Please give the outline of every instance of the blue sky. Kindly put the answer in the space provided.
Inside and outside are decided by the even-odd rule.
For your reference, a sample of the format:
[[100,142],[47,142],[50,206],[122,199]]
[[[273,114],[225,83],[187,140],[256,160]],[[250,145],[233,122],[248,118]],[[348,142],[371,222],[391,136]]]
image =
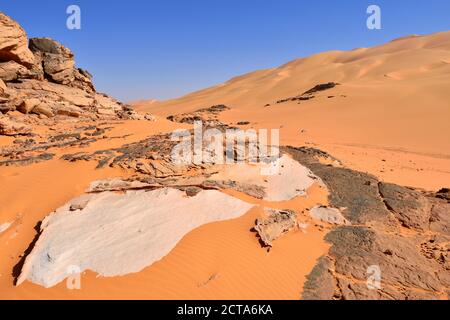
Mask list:
[[[320,1],[300,0],[72,0],[0,0],[0,10],[17,20],[26,30],[30,37],[52,37],[72,49],[76,55],[77,65],[91,71],[98,90],[111,94],[125,101],[140,99],[166,99],[175,97],[225,81],[232,77],[259,69],[275,67],[294,59],[333,49],[345,50],[376,45],[401,36],[450,30],[450,0],[430,0],[426,1],[410,0],[324,0]],[[82,30],[68,30],[66,26],[66,8],[72,4],[79,5],[82,11]],[[366,9],[371,4],[380,5],[382,12],[382,30],[369,30],[366,26]]]

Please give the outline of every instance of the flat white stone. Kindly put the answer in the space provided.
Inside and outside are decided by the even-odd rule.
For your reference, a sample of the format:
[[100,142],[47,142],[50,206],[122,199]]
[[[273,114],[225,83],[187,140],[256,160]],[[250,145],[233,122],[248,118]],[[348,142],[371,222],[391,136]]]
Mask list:
[[237,218],[246,213],[253,205],[215,190],[203,190],[194,197],[187,197],[185,193],[177,189],[165,188],[148,192],[144,191],[130,191],[124,194],[107,192],[82,196],[83,208],[73,211],[73,203],[81,203],[76,198],[46,218],[41,225],[42,233],[33,250],[27,258],[17,283],[18,285],[27,280],[45,287],[52,287],[65,279],[74,269],[74,265],[79,271],[91,270],[105,277],[119,276],[140,271],[166,256],[187,233],[205,224]]
[[307,168],[287,155],[284,155],[270,164],[247,164],[249,163],[225,165],[223,170],[209,178],[209,180],[230,180],[251,185],[251,184],[263,187],[265,191],[265,195],[264,200],[277,202],[290,200],[298,196],[302,196],[306,195],[306,190],[312,186],[316,182],[323,184],[320,178],[316,176]]

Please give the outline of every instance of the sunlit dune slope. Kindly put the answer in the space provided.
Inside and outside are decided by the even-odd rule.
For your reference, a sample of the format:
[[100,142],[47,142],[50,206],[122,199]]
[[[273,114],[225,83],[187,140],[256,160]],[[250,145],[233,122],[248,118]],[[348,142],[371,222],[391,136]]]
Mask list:
[[[225,83],[177,99],[161,102],[139,102],[134,106],[139,110],[146,110],[162,116],[189,112],[216,104],[224,104],[232,108],[221,115],[221,120],[231,123],[248,120],[253,128],[281,128],[282,142],[297,145],[315,145],[334,154],[353,167],[377,174],[382,178],[404,184],[436,189],[450,183],[450,127],[448,123],[450,115],[450,32],[442,32],[430,35],[404,37],[373,48],[362,48],[349,51],[332,51],[293,61],[277,68],[258,71],[232,79]],[[317,85],[329,82],[340,83],[335,88],[314,94],[314,98],[307,101],[276,103],[277,101],[297,96]],[[375,160],[371,154],[384,155]]]

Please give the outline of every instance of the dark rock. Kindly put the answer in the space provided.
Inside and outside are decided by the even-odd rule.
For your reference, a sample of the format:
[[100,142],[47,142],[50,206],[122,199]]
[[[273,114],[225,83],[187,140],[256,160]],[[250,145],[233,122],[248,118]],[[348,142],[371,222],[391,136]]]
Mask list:
[[448,188],[443,188],[436,193],[436,197],[441,199],[448,200],[446,201],[450,202],[450,189]]
[[[335,271],[342,276],[337,278],[354,279],[352,286],[359,281],[366,282],[368,278],[368,268],[375,265],[379,267],[381,272],[381,287],[378,291],[383,296],[389,297],[393,295],[386,288],[392,291],[396,291],[396,298],[408,299],[408,295],[399,288],[404,288],[415,292],[420,296],[420,291],[426,291],[426,296],[437,298],[445,290],[445,286],[434,275],[442,270],[440,265],[425,258],[419,251],[420,237],[404,237],[400,235],[389,234],[363,227],[341,227],[334,230],[326,236],[326,240],[333,244],[330,254],[335,263]],[[360,286],[357,293],[353,290],[345,291],[346,286],[341,287],[343,299],[354,299],[375,298],[372,290],[366,286]],[[385,254],[387,250],[392,252],[391,256]]]
[[407,228],[414,228],[422,230],[428,229],[429,225],[431,207],[431,203],[425,196],[418,192],[407,188],[392,184],[384,183],[379,184],[380,193],[383,198],[385,203],[399,221]]
[[330,258],[324,256],[319,259],[316,265],[309,275],[307,276],[307,280],[304,286],[302,297],[303,300],[330,300],[335,296],[336,281],[331,273],[331,269],[333,268],[333,263]]
[[327,82],[329,83],[320,84],[304,92],[302,95],[308,95],[314,93],[331,89],[335,87],[340,84],[333,82]]

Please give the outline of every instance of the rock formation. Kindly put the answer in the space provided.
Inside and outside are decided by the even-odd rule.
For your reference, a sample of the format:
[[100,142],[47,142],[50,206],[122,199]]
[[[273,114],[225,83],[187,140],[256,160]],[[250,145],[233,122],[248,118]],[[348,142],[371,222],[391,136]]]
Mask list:
[[[54,40],[47,38],[38,38],[30,39],[29,43],[25,32],[16,22],[4,14],[0,12],[0,118],[9,121],[8,116],[10,112],[17,111],[25,115],[22,120],[26,123],[35,118],[70,117],[83,117],[93,119],[144,119],[129,107],[103,94],[97,93],[92,82],[92,77],[87,71],[75,67],[74,55],[71,50]],[[22,130],[17,134],[23,134]]]
[[14,21],[7,16],[0,12],[0,62],[9,61],[13,61],[28,68],[33,66],[35,64],[34,57],[32,53],[28,48],[28,42],[26,34],[19,24]]
[[[450,237],[449,228],[450,206],[442,191],[435,194],[382,182],[375,177],[368,174],[344,168],[338,168],[318,163],[316,157],[325,154],[316,149],[287,147],[282,149],[289,153],[298,161],[306,165],[319,177],[328,188],[330,205],[336,208],[343,208],[341,213],[352,226],[345,225],[334,228],[325,238],[332,246],[328,254],[320,259],[310,274],[304,288],[303,299],[341,299],[345,300],[364,299],[397,299],[402,300],[450,298]],[[370,275],[371,266],[380,269],[380,287],[371,287],[367,285]]]
[[327,207],[325,206],[316,206],[311,209],[310,212],[311,217],[317,220],[328,223],[338,225],[350,225],[351,223],[344,217],[339,209]]
[[31,131],[31,127],[25,124],[21,123],[19,123],[11,119],[4,117],[6,118],[0,118],[0,135],[14,136],[19,135],[27,135],[32,132]]
[[210,127],[220,127],[227,126],[218,120],[218,116],[221,112],[231,109],[224,105],[215,105],[208,108],[203,108],[196,111],[192,113],[175,115],[170,115],[167,119],[174,122],[183,123],[187,123],[192,124],[196,121],[202,121],[205,126]]
[[290,210],[280,210],[266,209],[264,213],[268,216],[265,218],[257,219],[256,223],[255,230],[258,234],[262,243],[266,246],[272,247],[273,241],[277,239],[294,228],[297,224],[297,214]]

